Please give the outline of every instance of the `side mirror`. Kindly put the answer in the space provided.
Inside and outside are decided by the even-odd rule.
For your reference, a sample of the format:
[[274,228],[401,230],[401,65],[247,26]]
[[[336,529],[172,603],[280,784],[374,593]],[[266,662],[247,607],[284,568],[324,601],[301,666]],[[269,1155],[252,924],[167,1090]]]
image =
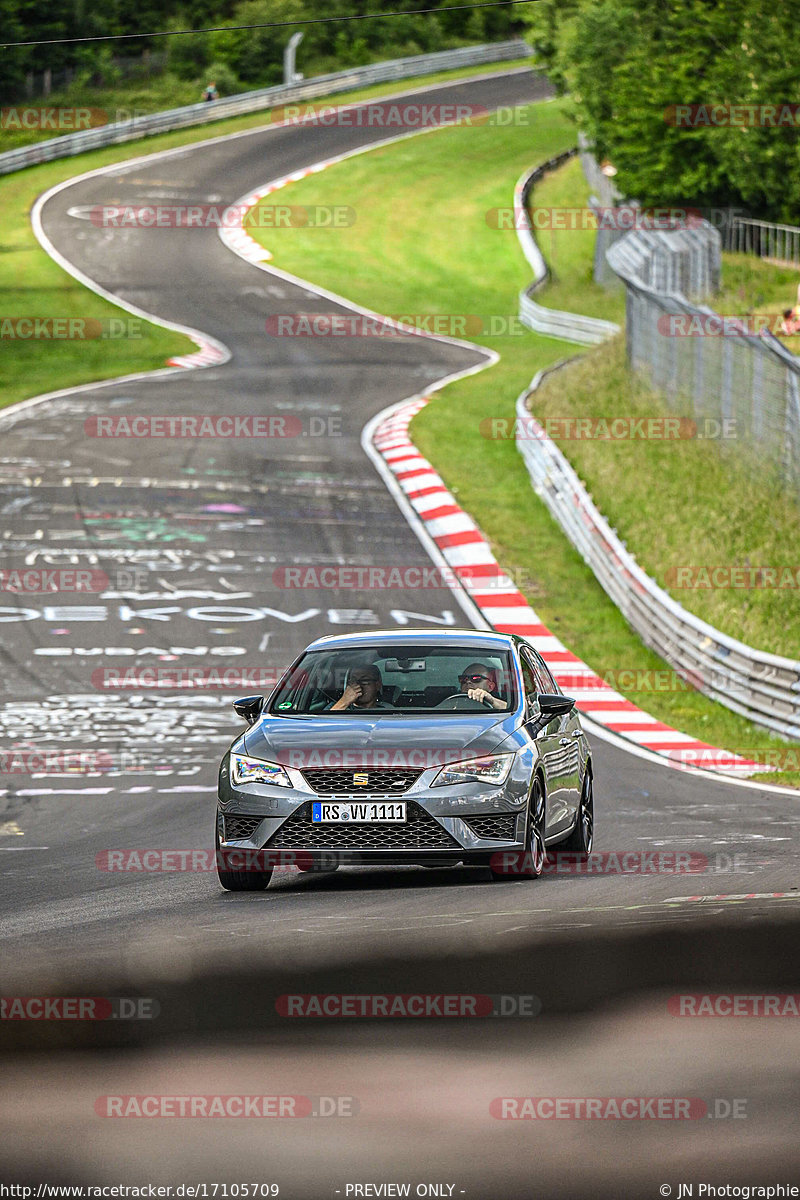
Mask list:
[[260,716],[264,704],[265,696],[250,696],[233,701],[233,707],[236,713],[251,726]]
[[573,698],[559,694],[540,693],[537,697],[538,703],[542,716],[547,718],[548,720],[554,717],[568,714],[576,704]]

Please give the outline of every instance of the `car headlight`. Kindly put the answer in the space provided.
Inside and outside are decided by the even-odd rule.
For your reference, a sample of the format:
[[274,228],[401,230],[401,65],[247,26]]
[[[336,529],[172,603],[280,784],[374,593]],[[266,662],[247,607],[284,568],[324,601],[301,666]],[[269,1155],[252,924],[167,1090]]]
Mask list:
[[497,786],[505,782],[512,765],[514,754],[499,754],[461,761],[442,768],[432,782],[430,786],[441,786],[472,782],[482,782]]
[[243,784],[260,783],[288,787],[292,785],[286,770],[278,764],[238,754],[231,753],[231,780],[234,785]]

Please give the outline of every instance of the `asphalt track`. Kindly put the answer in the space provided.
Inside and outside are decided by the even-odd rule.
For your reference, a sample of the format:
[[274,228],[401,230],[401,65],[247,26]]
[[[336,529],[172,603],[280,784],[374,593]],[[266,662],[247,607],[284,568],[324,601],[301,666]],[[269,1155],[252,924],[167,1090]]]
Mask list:
[[[476,367],[484,356],[465,347],[425,338],[267,338],[264,321],[277,313],[331,311],[331,301],[243,262],[225,248],[214,229],[101,229],[76,214],[98,204],[232,203],[257,185],[386,136],[386,129],[306,126],[258,131],[113,167],[59,190],[42,208],[42,228],[58,252],[89,278],[130,305],[207,333],[231,350],[223,366],[87,387],[3,414],[0,501],[2,549],[7,566],[93,565],[110,577],[110,587],[93,595],[3,596],[0,746],[104,753],[112,767],[92,776],[5,776],[0,797],[0,950],[33,970],[55,959],[79,967],[204,961],[316,962],[369,952],[498,948],[552,933],[680,923],[737,912],[746,920],[790,905],[797,886],[791,847],[800,818],[795,798],[760,787],[747,789],[658,766],[594,738],[598,851],[692,853],[708,859],[700,875],[661,870],[651,857],[641,873],[548,876],[533,885],[493,885],[480,870],[357,870],[322,876],[280,875],[263,895],[224,895],[211,872],[109,872],[98,869],[97,856],[112,848],[209,848],[219,754],[240,728],[226,693],[184,694],[123,693],[98,685],[97,669],[150,665],[281,668],[312,637],[346,628],[467,623],[450,591],[291,591],[276,585],[276,569],[292,565],[429,565],[426,553],[360,446],[361,430],[376,413],[449,375]],[[86,434],[87,419],[106,414],[271,414],[300,419],[299,436],[266,439],[99,439]],[[540,99],[542,82],[520,72],[437,88],[434,99],[499,106]]]

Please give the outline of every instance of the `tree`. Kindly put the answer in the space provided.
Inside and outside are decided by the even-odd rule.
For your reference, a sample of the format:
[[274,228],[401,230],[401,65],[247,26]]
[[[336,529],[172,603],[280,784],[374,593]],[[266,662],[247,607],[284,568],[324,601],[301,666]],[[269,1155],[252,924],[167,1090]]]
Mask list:
[[[728,205],[752,208],[763,217],[797,218],[800,208],[800,135],[795,124],[775,128],[756,119],[748,124],[697,123],[698,116],[718,105],[777,105],[794,101],[798,41],[795,17],[786,0],[777,0],[765,10],[757,0],[595,0],[542,0],[527,19],[537,54],[560,89],[568,91],[575,103],[576,119],[602,157],[610,157],[618,171],[616,182],[622,192],[646,205]],[[684,117],[676,117],[676,105],[684,106]],[[685,119],[685,109],[694,107],[694,114]]]

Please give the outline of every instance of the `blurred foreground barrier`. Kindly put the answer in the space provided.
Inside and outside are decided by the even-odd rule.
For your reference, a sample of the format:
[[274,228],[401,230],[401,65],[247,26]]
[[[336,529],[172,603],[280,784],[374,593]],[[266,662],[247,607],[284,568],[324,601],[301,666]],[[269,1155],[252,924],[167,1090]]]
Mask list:
[[[700,903],[676,900],[693,918],[676,923],[611,926],[601,923],[557,931],[531,929],[510,947],[482,939],[472,946],[435,953],[424,943],[417,952],[394,952],[373,943],[334,958],[314,957],[313,944],[300,939],[295,962],[228,956],[223,963],[197,956],[191,962],[175,954],[174,944],[154,943],[133,963],[83,964],[55,959],[45,968],[32,969],[23,956],[4,970],[3,997],[126,997],[128,1006],[147,1003],[144,1019],[13,1019],[0,1020],[0,1056],[19,1052],[152,1046],[188,1038],[204,1038],[218,1045],[227,1038],[272,1034],[284,1040],[307,1035],[308,1021],[292,1019],[287,997],[312,996],[504,995],[531,996],[537,1000],[531,1011],[519,1009],[516,1017],[529,1023],[552,1016],[590,1012],[612,1002],[661,989],[679,991],[800,993],[800,959],[796,952],[800,913],[796,892],[767,896],[768,910],[750,898],[746,922],[737,903],[707,918]],[[335,1008],[316,1011],[311,1026],[341,1030],[351,1022]],[[716,893],[720,881],[697,876],[698,892]],[[464,1019],[488,1029],[479,1016],[443,1016],[439,1027]],[[405,1023],[378,1017],[358,1018],[356,1025],[373,1022],[385,1028]],[[547,891],[547,878],[529,886]],[[268,891],[263,898],[268,906],[277,898]],[[676,892],[687,892],[676,876]]]

